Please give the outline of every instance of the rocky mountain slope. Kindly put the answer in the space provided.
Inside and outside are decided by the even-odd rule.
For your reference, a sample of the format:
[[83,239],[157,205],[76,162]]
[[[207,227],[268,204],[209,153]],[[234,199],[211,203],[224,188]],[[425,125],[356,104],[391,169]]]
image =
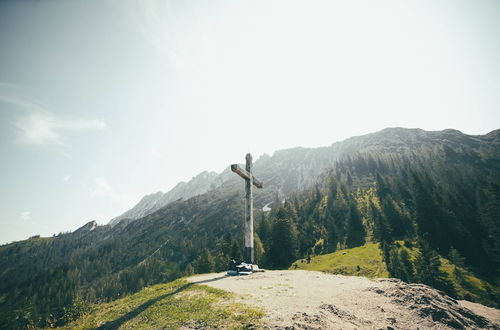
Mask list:
[[[349,157],[355,157],[360,154],[371,153],[375,155],[390,154],[404,155],[412,157],[416,154],[432,154],[438,148],[444,148],[445,152],[452,153],[457,152],[476,153],[489,159],[498,160],[500,156],[500,129],[483,136],[471,136],[464,134],[457,130],[449,129],[441,131],[426,131],[419,129],[387,128],[379,132],[351,138],[333,144],[328,147],[312,148],[304,148],[300,147],[276,151],[272,156],[264,155],[254,162],[254,173],[265,182],[267,196],[275,196],[286,197],[296,191],[304,188],[318,180],[319,176],[332,167],[336,161]],[[224,185],[224,189],[229,190],[237,189],[241,182],[228,169],[219,174],[212,172],[202,172],[186,183],[182,182],[166,193],[159,192],[144,196],[138,204],[123,214],[111,220],[109,225],[114,225],[123,219],[134,220],[144,217],[179,199],[188,199],[216,189]]]
[[[376,242],[384,241],[384,259],[389,272],[417,281],[453,290],[448,283],[424,276],[430,260],[438,270],[439,255],[447,257],[453,249],[459,252],[455,260],[474,270],[495,287],[499,264],[500,230],[496,216],[500,202],[500,130],[481,136],[471,136],[452,130],[428,132],[422,130],[393,128],[364,136],[356,137],[322,148],[297,148],[279,151],[270,156],[264,156],[255,161],[255,173],[264,183],[264,188],[255,190],[256,247],[259,261],[270,267],[289,267],[288,263],[312,253],[323,254]],[[116,225],[96,226],[91,222],[78,231],[51,237],[36,237],[0,247],[0,323],[8,329],[66,323],[78,312],[80,301],[111,301],[136,292],[147,286],[171,280],[197,272],[221,271],[227,266],[227,259],[241,252],[244,209],[244,186],[240,178],[228,170],[220,174],[213,189],[190,198],[176,199],[135,221],[118,221]],[[392,246],[394,241],[404,239],[427,248],[419,263]],[[286,249],[282,248],[280,227],[288,236]],[[263,213],[258,210],[265,205],[274,201],[271,212]],[[456,278],[468,277],[468,273],[461,273]],[[283,259],[282,250],[288,253]]]
[[195,176],[188,182],[180,182],[172,189],[166,193],[158,192],[144,196],[133,208],[118,216],[112,219],[109,223],[112,226],[125,219],[130,220],[136,220],[154,212],[174,201],[182,199],[187,199],[205,193],[218,187],[222,182],[220,176],[214,172],[209,172],[205,171]]

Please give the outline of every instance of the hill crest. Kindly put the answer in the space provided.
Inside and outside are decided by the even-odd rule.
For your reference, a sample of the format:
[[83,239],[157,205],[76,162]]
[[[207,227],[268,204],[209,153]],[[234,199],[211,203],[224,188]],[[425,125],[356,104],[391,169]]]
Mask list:
[[352,329],[356,328],[395,329],[425,328],[432,329],[446,329],[469,328],[496,329],[500,328],[500,310],[453,299],[439,291],[423,284],[408,284],[396,279],[369,279],[361,277],[328,274],[312,271],[294,270],[292,271],[268,271],[244,277],[227,277],[222,274],[206,274],[188,278],[188,280],[231,292],[243,296],[242,301],[265,310],[265,320],[268,325],[283,328],[297,328],[318,329],[333,328]]

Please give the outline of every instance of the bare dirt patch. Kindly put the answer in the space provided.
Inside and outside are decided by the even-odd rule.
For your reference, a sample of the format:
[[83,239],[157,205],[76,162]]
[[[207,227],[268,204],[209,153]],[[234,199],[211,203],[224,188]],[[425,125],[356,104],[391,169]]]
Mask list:
[[398,280],[390,279],[371,280],[367,278],[329,274],[311,271],[295,270],[297,271],[268,271],[247,276],[228,277],[221,274],[203,274],[187,279],[194,282],[237,293],[237,301],[262,307],[266,312],[266,320],[270,328],[307,329],[466,329],[500,329],[500,310],[467,302],[457,301],[432,288],[417,284],[407,284]]

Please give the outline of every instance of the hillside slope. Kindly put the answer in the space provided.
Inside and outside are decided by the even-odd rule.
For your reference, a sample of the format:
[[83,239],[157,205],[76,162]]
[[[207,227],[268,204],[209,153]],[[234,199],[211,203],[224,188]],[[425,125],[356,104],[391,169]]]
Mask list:
[[[255,173],[264,183],[264,189],[255,189],[256,253],[259,264],[269,268],[288,268],[293,261],[311,254],[324,254],[375,242],[407,239],[428,242],[429,249],[446,258],[454,249],[462,256],[464,264],[497,286],[500,267],[500,228],[497,221],[500,201],[500,130],[481,136],[471,136],[452,130],[429,132],[417,129],[392,128],[364,136],[354,137],[323,148],[295,148],[276,152],[271,156],[263,156],[255,162]],[[33,324],[43,327],[50,316],[63,323],[65,310],[81,297],[90,302],[113,300],[138,291],[143,287],[171,280],[197,272],[221,271],[226,268],[228,259],[242,253],[244,206],[244,186],[239,177],[227,170],[221,174],[222,183],[214,189],[187,199],[173,201],[136,221],[122,221],[114,226],[96,226],[91,222],[77,231],[47,238],[38,237],[0,247],[0,321],[7,329],[28,327]],[[392,276],[400,277],[401,260],[393,247],[385,244],[384,260]],[[434,285],[432,278],[424,278],[428,270],[420,266],[412,280]],[[288,231],[287,242],[280,240],[280,228]],[[268,203],[272,210],[264,213],[259,210]],[[289,244],[287,249],[281,248],[283,243]]]
[[[369,243],[362,246],[350,249],[342,250],[327,254],[315,256],[309,259],[301,259],[296,261],[290,266],[290,270],[302,270],[319,271],[334,274],[357,276],[362,276],[370,278],[389,278],[390,276],[379,243]],[[496,297],[500,295],[500,288],[494,287],[490,284],[478,278],[468,270],[453,264],[450,260],[440,257],[440,265],[441,275],[446,282],[450,283],[453,288],[454,296],[459,299],[464,299],[473,300],[491,306],[496,304]],[[407,248],[403,242],[396,242],[399,252],[405,250],[413,261],[417,258],[420,252],[417,247]]]
[[232,301],[235,295],[229,292],[186,281],[185,279],[180,279],[170,283],[160,284],[146,288],[139,292],[125,298],[119,299],[111,303],[105,303],[86,307],[82,312],[82,316],[77,320],[68,324],[64,329],[151,329],[166,328],[170,329],[185,328],[202,328],[239,327],[252,324],[261,324],[261,318],[264,312],[259,308]]
[[318,272],[298,270],[294,271],[268,271],[247,276],[229,277],[222,273],[204,274],[146,288],[135,294],[112,302],[87,307],[80,318],[68,324],[64,329],[137,329],[177,328],[188,329],[210,328],[299,329],[348,329],[363,328],[386,329],[462,329],[467,328],[500,329],[500,310],[464,301],[457,301],[425,285],[405,283],[395,279],[370,279],[359,277],[327,274]]
[[297,269],[319,271],[334,274],[357,276],[364,276],[370,278],[388,278],[390,275],[384,262],[381,250],[378,243],[369,243],[359,247],[353,248],[322,255],[314,256],[309,259],[301,259],[294,262],[289,269]]

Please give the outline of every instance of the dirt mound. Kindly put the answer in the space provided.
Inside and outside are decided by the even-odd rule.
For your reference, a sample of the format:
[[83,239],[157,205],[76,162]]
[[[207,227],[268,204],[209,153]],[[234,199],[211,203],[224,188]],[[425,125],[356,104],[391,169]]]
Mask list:
[[333,329],[338,327],[345,328],[373,328],[373,323],[372,321],[359,318],[355,315],[344,310],[332,304],[324,304],[318,307],[318,311],[312,315],[308,314],[305,312],[295,314],[292,318],[293,322],[293,326],[285,327],[292,329],[296,328],[299,329]]
[[378,282],[390,282],[395,284],[386,289],[376,288],[367,289],[383,296],[390,298],[391,303],[404,307],[412,311],[420,317],[425,319],[430,317],[437,325],[442,324],[455,329],[478,328],[494,329],[498,327],[484,317],[474,313],[469,309],[462,306],[454,299],[442,292],[422,284],[408,284],[398,280],[392,279],[387,280],[379,278]]
[[207,274],[191,277],[190,281],[237,293],[237,301],[262,307],[266,312],[267,329],[466,329],[500,329],[500,310],[468,302],[457,301],[436,290],[424,285],[416,284],[409,284],[393,279],[384,279],[372,280],[362,277],[335,275],[310,271],[298,270],[294,271],[269,271],[248,276],[228,277],[223,274]]

